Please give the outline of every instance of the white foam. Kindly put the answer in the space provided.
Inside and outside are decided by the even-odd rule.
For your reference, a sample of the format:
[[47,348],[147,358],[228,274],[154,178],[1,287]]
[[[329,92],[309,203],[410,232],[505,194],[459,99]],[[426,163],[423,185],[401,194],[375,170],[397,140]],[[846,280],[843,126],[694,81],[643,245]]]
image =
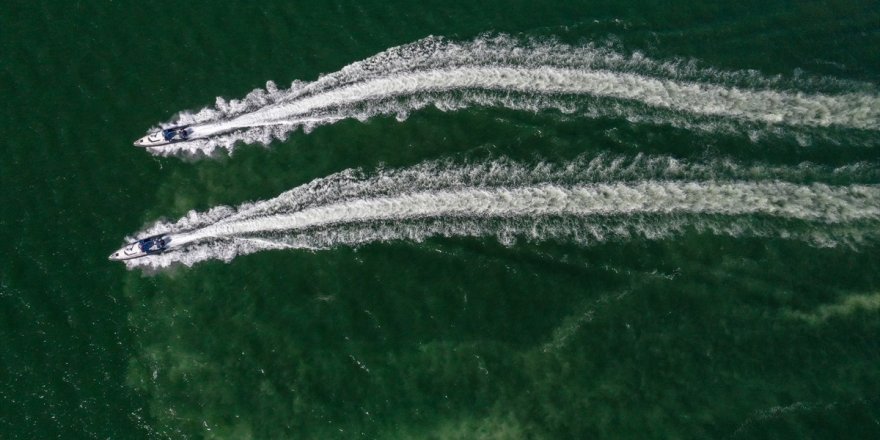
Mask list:
[[[779,77],[763,77],[755,72],[727,72],[696,68],[695,64],[679,61],[659,63],[637,53],[629,56],[590,45],[575,47],[549,42],[519,41],[506,36],[481,38],[469,43],[453,43],[434,37],[386,51],[310,83],[295,82],[290,89],[280,90],[271,82],[240,100],[227,101],[218,97],[216,108],[185,114],[163,126],[192,124],[195,141],[148,149],[156,155],[210,153],[219,147],[231,151],[237,142],[266,144],[275,139],[285,139],[294,129],[307,129],[349,118],[364,120],[377,115],[397,115],[399,119],[430,104],[444,111],[476,106],[491,106],[534,111],[549,109],[599,116],[622,117],[634,122],[652,122],[704,130],[738,130],[755,137],[757,132],[784,127],[815,129],[832,127],[860,130],[880,129],[880,98],[873,86],[832,80],[784,80]],[[826,93],[803,91],[819,89]]]
[[285,125],[303,124],[309,121],[299,118],[318,109],[346,105],[355,102],[428,92],[475,89],[548,94],[581,94],[642,102],[650,106],[704,115],[734,117],[766,123],[821,126],[838,125],[862,129],[875,128],[880,116],[880,98],[851,94],[838,96],[808,95],[795,95],[771,91],[749,91],[695,83],[682,83],[623,73],[604,71],[582,71],[549,67],[533,68],[499,67],[461,67],[461,68],[409,73],[376,79],[262,109],[224,122],[196,127],[193,135],[206,136],[242,128],[280,124]]
[[[160,222],[137,235],[172,234],[173,252],[126,262],[129,267],[162,267],[175,263],[191,264],[208,259],[230,260],[236,256],[269,249],[300,248],[316,249],[389,240],[420,240],[433,236],[495,236],[507,244],[520,237],[531,240],[562,239],[585,243],[636,236],[660,238],[689,229],[734,236],[768,236],[806,240],[817,245],[832,245],[872,238],[880,220],[880,186],[873,184],[830,185],[816,182],[800,184],[775,180],[747,182],[720,178],[704,180],[666,180],[671,176],[708,176],[714,173],[761,175],[815,176],[821,173],[806,166],[791,170],[754,167],[688,165],[662,158],[639,157],[628,161],[602,157],[558,167],[542,164],[530,168],[503,161],[455,168],[433,163],[363,179],[353,170],[307,184],[266,201],[245,204],[236,209],[221,206],[204,213],[193,212],[176,223]],[[615,176],[621,181],[604,184],[596,179]],[[638,174],[658,176],[647,179],[634,179]]]

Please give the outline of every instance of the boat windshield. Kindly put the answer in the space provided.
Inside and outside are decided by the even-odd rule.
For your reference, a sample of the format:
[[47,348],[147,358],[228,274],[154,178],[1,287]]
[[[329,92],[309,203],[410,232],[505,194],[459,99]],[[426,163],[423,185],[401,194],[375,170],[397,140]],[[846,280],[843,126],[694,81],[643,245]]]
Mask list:
[[163,250],[165,247],[165,242],[163,238],[147,238],[139,241],[139,245],[142,251],[147,253],[159,251]]
[[177,130],[172,128],[167,128],[164,130],[162,130],[162,137],[164,137],[166,141],[170,141],[170,140],[175,138],[173,137],[181,133]]

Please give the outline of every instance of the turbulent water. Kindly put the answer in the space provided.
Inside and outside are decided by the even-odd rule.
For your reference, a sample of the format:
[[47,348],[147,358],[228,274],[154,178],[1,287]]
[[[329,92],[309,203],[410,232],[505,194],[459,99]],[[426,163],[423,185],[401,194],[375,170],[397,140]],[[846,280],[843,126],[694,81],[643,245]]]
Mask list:
[[[269,143],[274,139],[284,140],[296,129],[307,130],[349,118],[364,120],[377,115],[396,115],[400,121],[412,112],[430,105],[446,111],[475,106],[537,111],[547,109],[596,117],[620,117],[632,122],[663,124],[706,131],[736,131],[755,137],[767,133],[838,138],[863,143],[859,131],[880,129],[880,95],[872,85],[825,78],[801,79],[767,78],[755,72],[727,72],[697,67],[684,61],[657,62],[638,53],[626,55],[593,45],[573,46],[552,42],[522,41],[504,35],[460,43],[433,37],[391,49],[310,82],[295,81],[289,89],[279,89],[271,82],[240,100],[217,99],[217,106],[194,113],[185,112],[160,127],[191,125],[194,140],[148,149],[158,155],[210,153],[219,148],[232,151],[236,143]],[[830,128],[841,129],[842,133],[826,132]]]
[[161,222],[137,234],[137,238],[168,233],[172,242],[166,254],[127,261],[129,267],[161,267],[176,263],[190,264],[209,259],[231,260],[236,256],[264,250],[292,248],[315,249],[401,239],[420,240],[433,236],[496,236],[505,242],[521,237],[531,240],[553,239],[587,243],[631,237],[663,238],[687,228],[735,236],[770,236],[804,239],[819,245],[853,244],[876,237],[880,223],[880,187],[875,184],[828,185],[820,182],[801,184],[786,182],[779,178],[826,177],[843,173],[878,174],[871,166],[829,170],[805,165],[799,168],[743,167],[728,162],[694,166],[667,158],[616,158],[604,156],[591,159],[583,158],[565,166],[539,165],[529,168],[505,160],[463,167],[432,163],[366,178],[351,170],[298,187],[270,200],[246,204],[236,208],[220,207],[201,213],[193,211],[177,222]]

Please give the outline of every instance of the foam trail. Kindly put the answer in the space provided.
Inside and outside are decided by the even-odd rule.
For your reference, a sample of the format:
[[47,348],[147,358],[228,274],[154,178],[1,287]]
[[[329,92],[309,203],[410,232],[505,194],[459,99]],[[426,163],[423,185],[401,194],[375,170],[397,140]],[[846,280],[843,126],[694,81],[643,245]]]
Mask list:
[[505,36],[481,38],[469,43],[454,43],[434,37],[386,51],[310,83],[295,82],[290,89],[280,90],[271,82],[265,90],[256,90],[243,100],[228,102],[218,97],[217,108],[184,114],[163,126],[192,124],[194,141],[148,149],[159,155],[209,153],[220,147],[231,151],[235,143],[266,143],[285,138],[297,128],[307,129],[349,118],[364,120],[377,115],[397,115],[401,117],[429,105],[448,111],[473,106],[491,106],[534,111],[552,109],[595,116],[623,117],[629,120],[674,125],[692,129],[745,131],[793,129],[802,134],[829,129],[877,131],[880,126],[880,96],[873,85],[827,79],[785,80],[779,77],[763,77],[754,72],[724,72],[698,68],[681,61],[661,63],[637,54],[627,56],[593,46],[575,47],[552,42],[519,41]]
[[[564,239],[585,243],[638,236],[660,239],[690,228],[730,236],[767,236],[802,239],[821,246],[874,239],[880,225],[880,186],[873,184],[830,185],[818,182],[800,184],[775,180],[748,182],[728,179],[694,180],[664,180],[655,178],[604,183],[589,181],[604,175],[626,176],[627,172],[617,160],[592,159],[593,168],[519,167],[504,161],[483,166],[448,168],[415,167],[416,172],[397,172],[364,179],[346,173],[297,188],[270,200],[243,205],[237,209],[219,207],[202,214],[194,212],[175,223],[158,223],[138,236],[171,233],[173,250],[165,254],[127,261],[129,267],[163,267],[175,263],[191,264],[210,259],[230,260],[236,256],[271,249],[301,248],[316,249],[389,240],[420,240],[433,236],[496,236],[506,243],[521,237],[532,240]],[[653,172],[662,176],[707,174],[705,167],[683,165],[679,167],[655,168]],[[641,168],[644,175],[652,170],[642,166],[653,159],[637,159],[627,162]],[[768,169],[764,175],[780,174],[779,170]]]
[[463,68],[417,72],[378,79],[301,99],[293,103],[276,105],[224,122],[197,127],[194,136],[209,136],[242,128],[262,126],[303,124],[309,121],[299,118],[318,109],[350,104],[361,101],[428,92],[473,89],[481,89],[511,92],[551,94],[584,94],[600,97],[638,101],[651,106],[705,115],[735,117],[758,122],[819,126],[839,125],[865,129],[873,128],[880,119],[880,99],[855,95],[825,96],[794,95],[770,91],[748,91],[709,85],[661,80],[632,74],[608,72],[586,72],[560,68],[462,67]]

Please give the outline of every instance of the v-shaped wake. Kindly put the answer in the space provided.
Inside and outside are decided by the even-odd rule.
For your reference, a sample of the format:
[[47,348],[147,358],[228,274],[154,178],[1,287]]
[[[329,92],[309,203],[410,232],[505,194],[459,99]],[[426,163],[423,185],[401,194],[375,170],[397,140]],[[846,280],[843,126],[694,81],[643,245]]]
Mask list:
[[363,120],[383,114],[401,117],[430,105],[447,111],[475,106],[537,111],[549,109],[592,116],[620,117],[629,121],[672,125],[696,130],[752,131],[770,128],[806,133],[831,129],[875,131],[880,127],[880,96],[873,86],[828,79],[788,81],[775,77],[763,77],[753,72],[725,72],[697,68],[679,61],[662,64],[639,55],[626,56],[590,45],[579,47],[555,43],[523,42],[504,36],[458,44],[434,37],[389,50],[308,83],[295,82],[290,89],[280,90],[270,83],[265,90],[257,89],[244,99],[228,102],[218,97],[216,108],[183,114],[162,127],[189,126],[188,140],[148,149],[158,155],[188,155],[213,152],[217,147],[231,151],[236,143],[268,143],[275,139],[285,139],[291,132],[352,118]]
[[[855,244],[866,239],[874,240],[880,225],[880,186],[869,182],[834,186],[820,181],[841,172],[807,168],[741,168],[731,164],[690,165],[663,158],[625,160],[600,157],[558,167],[547,165],[524,167],[504,160],[473,166],[440,166],[433,163],[365,178],[346,172],[307,184],[265,201],[245,204],[237,208],[219,207],[204,213],[193,212],[175,223],[161,222],[142,232],[137,237],[164,234],[171,237],[171,248],[167,253],[126,261],[129,267],[162,267],[177,263],[189,265],[209,259],[230,260],[236,256],[271,249],[298,248],[319,249],[389,240],[421,240],[434,236],[496,236],[503,241],[560,239],[584,243],[639,237],[664,238],[688,229],[732,236],[765,236],[805,240],[816,245]],[[757,180],[743,182],[745,175]],[[800,183],[783,180],[813,180]]]

